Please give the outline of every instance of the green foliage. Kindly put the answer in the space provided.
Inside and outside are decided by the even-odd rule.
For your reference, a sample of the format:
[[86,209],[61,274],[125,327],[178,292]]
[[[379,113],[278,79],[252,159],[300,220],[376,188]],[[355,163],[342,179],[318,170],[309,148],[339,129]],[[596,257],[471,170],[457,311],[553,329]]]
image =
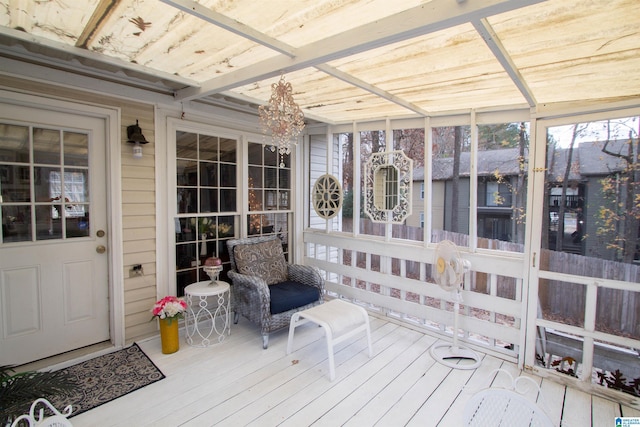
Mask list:
[[[482,125],[478,126],[478,132],[479,148],[482,150],[487,150],[509,148],[514,148],[519,146],[520,142],[521,132],[523,124],[516,122],[517,123],[512,123],[492,125]],[[528,132],[523,133],[527,136],[526,144],[528,147]]]
[[353,192],[351,191],[345,191],[343,194],[342,216],[348,218],[353,218]]
[[76,385],[74,382],[64,370],[49,372],[43,372],[31,371],[13,374],[14,370],[9,366],[0,366],[0,423],[4,423],[18,417],[23,414],[28,413],[31,403],[38,398],[48,398],[55,395],[66,394],[73,390]]
[[[353,218],[353,191],[346,191],[343,193],[343,197],[342,216],[345,218]],[[360,202],[360,216],[361,218],[365,217],[364,212],[363,203],[364,205],[364,197],[361,193]]]

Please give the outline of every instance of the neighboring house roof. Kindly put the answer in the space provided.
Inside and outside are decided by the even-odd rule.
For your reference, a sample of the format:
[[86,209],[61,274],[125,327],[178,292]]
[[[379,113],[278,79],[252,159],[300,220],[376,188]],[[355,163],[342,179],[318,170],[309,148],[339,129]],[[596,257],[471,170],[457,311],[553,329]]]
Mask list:
[[[626,163],[622,158],[602,152],[605,143],[601,141],[581,142],[574,151],[570,162],[575,166],[570,169],[569,179],[576,181],[584,179],[589,176],[607,175],[625,169]],[[493,175],[496,170],[503,176],[511,176],[519,174],[518,148],[478,151],[478,176],[486,176]],[[561,148],[552,150],[548,158],[547,166],[552,176],[556,177],[555,181],[562,181],[568,159],[569,148]],[[432,179],[436,181],[452,179],[453,173],[453,157],[435,159],[433,162]],[[626,154],[629,146],[627,140],[610,141],[607,147],[608,152]],[[462,152],[460,162],[460,176],[468,177],[470,169],[470,152]],[[425,173],[424,167],[414,168],[413,175],[413,181],[419,182],[424,181]],[[528,150],[524,155],[528,159]]]
[[[505,176],[510,175],[516,175],[520,172],[518,158],[519,152],[519,148],[507,148],[509,149],[478,151],[478,162],[477,169],[478,176],[486,176],[493,175],[496,170]],[[451,179],[453,175],[453,157],[435,159],[433,163],[432,178],[434,181]],[[470,152],[462,152],[460,162],[460,176],[470,176]],[[424,167],[414,169],[413,181],[424,181]]]
[[[626,163],[622,158],[607,154],[603,152],[604,142],[599,141],[595,142],[583,143],[579,145],[580,171],[581,175],[606,175],[616,171],[621,171],[626,167]],[[607,147],[607,151],[615,153],[626,154],[629,147],[629,140],[617,140],[609,143]]]
[[[620,171],[626,167],[626,163],[622,158],[602,152],[605,142],[603,141],[581,142],[574,151],[571,160],[572,165],[569,176],[569,180],[580,180],[590,176],[594,176],[607,175],[613,172]],[[554,149],[552,155],[548,156],[547,166],[551,175],[556,177],[558,181],[562,181],[568,159],[569,148]],[[627,140],[615,140],[610,142],[607,147],[607,151],[615,153],[625,154],[629,146]]]

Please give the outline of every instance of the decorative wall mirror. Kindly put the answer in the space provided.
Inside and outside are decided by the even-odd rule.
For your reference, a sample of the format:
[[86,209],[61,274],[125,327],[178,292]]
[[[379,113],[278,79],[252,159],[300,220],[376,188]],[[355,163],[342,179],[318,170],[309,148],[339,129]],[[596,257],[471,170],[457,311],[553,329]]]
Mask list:
[[406,156],[402,150],[397,151],[373,153],[365,165],[365,197],[364,210],[373,222],[402,224],[411,211],[412,160]]
[[313,189],[312,197],[314,210],[320,217],[326,220],[333,218],[338,214],[342,206],[343,197],[341,185],[337,178],[328,174],[326,174],[321,176],[317,179]]
[[393,210],[398,203],[399,191],[398,171],[395,166],[391,165],[378,167],[374,174],[373,202],[375,207],[380,210]]

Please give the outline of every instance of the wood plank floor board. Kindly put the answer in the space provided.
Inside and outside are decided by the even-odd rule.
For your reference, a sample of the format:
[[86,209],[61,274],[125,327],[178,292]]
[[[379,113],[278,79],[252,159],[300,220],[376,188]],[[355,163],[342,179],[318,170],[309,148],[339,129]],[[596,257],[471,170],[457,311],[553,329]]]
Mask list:
[[545,377],[540,384],[541,394],[537,401],[538,404],[549,417],[556,426],[560,425],[562,418],[564,404],[564,400],[566,392],[566,386],[553,381]]
[[[310,391],[306,389],[305,385],[309,386],[311,382],[329,380],[324,376],[318,380],[317,374],[307,371],[304,376],[298,377],[281,387],[273,393],[269,395],[267,399],[263,399],[259,402],[261,406],[257,408],[252,406],[251,413],[260,413],[261,415],[252,420],[252,425],[272,425],[277,422],[283,422],[285,418],[285,412],[278,405],[286,400],[287,396],[302,390],[301,393],[308,394]],[[356,357],[368,357],[368,352],[366,348],[366,340],[362,339],[364,346]],[[362,390],[371,386],[359,387],[358,390]],[[379,346],[374,343],[374,350]],[[328,363],[325,358],[321,363]],[[363,366],[364,360],[358,363]],[[338,376],[335,381],[341,380]],[[237,420],[237,416],[233,419]],[[386,371],[386,368],[381,371]]]
[[567,388],[564,403],[562,422],[562,426],[587,426],[592,425],[591,395],[577,389]]
[[423,404],[410,420],[407,426],[437,426],[449,407],[451,406],[460,393],[464,386],[470,379],[475,370],[455,369],[449,368],[450,370],[445,380]]
[[[287,389],[288,397],[255,419],[250,425],[274,425],[283,422],[305,408],[310,403],[316,399],[320,399],[335,386],[337,382],[330,382],[327,376],[326,359],[321,362],[324,370],[308,371],[312,375],[300,387],[298,391]],[[386,348],[393,345],[400,337],[396,336],[399,332],[394,325],[388,324],[378,330],[372,331],[372,337],[374,352],[374,357]],[[342,381],[343,377],[354,371],[364,364],[364,359],[354,361],[352,356],[348,362],[344,363],[344,356],[342,351],[338,351],[335,362],[337,366],[341,366],[340,377],[336,376],[336,381]],[[366,343],[363,337],[358,357],[369,359],[365,353]],[[326,346],[316,352],[326,358]],[[290,356],[299,358],[298,353],[294,352]]]
[[[361,366],[345,363],[340,368],[348,367],[346,374],[344,369],[336,369],[336,375],[340,375],[341,380],[331,383],[330,390],[326,390],[316,399],[311,402],[287,419],[282,425],[296,427],[303,425],[311,425],[324,417],[320,424],[330,423],[333,425],[330,412],[339,402],[345,398],[355,389],[362,386],[374,373],[382,369],[397,357],[416,340],[422,334],[402,328],[391,336],[384,337],[387,342],[383,347],[381,351],[377,349],[374,356]],[[380,347],[377,342],[376,347]]]
[[354,412],[358,412],[387,387],[399,374],[405,370],[418,358],[427,351],[429,347],[436,340],[428,339],[424,335],[417,336],[418,340],[411,343],[409,347],[400,352],[396,358],[389,360],[389,363],[381,369],[377,371],[368,379],[351,393],[339,402],[330,412],[330,417],[326,415],[321,418],[313,425],[322,426],[327,426],[344,425],[348,420],[354,416]]
[[[260,371],[262,367],[272,361],[281,358],[277,353],[262,350],[262,340],[258,332],[258,338],[233,343],[231,339],[220,347],[198,348],[184,346],[176,353],[169,355],[161,354],[158,342],[142,342],[141,346],[167,376],[165,380],[157,383],[171,390],[171,393],[157,395],[151,402],[144,402],[144,396],[137,400],[137,391],[127,396],[127,404],[120,404],[120,413],[127,418],[118,425],[129,426],[135,421],[150,423],[156,422],[171,425],[171,419],[179,412],[185,412],[184,408],[199,400],[207,400],[209,393],[215,393],[216,388],[222,388],[231,384],[251,372]],[[93,411],[106,412],[114,401],[96,409]],[[225,355],[226,350],[222,350],[228,343],[233,349]]]
[[380,426],[406,425],[420,408],[444,382],[451,370],[452,369],[434,361],[435,362],[422,375],[407,391],[402,397],[376,424]]
[[[474,393],[489,386],[509,386],[511,378],[495,369],[504,369],[514,377],[523,374],[516,365],[493,356],[482,355],[482,364],[475,370],[453,369],[435,361],[430,355],[429,347],[442,340],[372,314],[371,321],[374,356],[369,358],[364,334],[337,346],[335,350],[336,378],[330,382],[324,330],[311,324],[296,329],[293,353],[286,355],[287,329],[271,334],[269,348],[263,351],[259,329],[244,319],[237,325],[232,325],[232,332],[222,344],[206,348],[195,348],[182,343],[178,353],[162,355],[159,337],[139,342],[140,346],[167,378],[72,418],[74,426],[155,427],[198,426],[338,426],[358,427],[381,426],[460,426],[466,402]],[[639,410],[562,385],[549,379],[525,373],[540,385],[540,396],[533,391],[527,394],[543,406],[556,425],[565,427],[609,425],[615,415],[640,416]]]
[[[346,421],[344,425],[353,427],[373,425],[401,398],[409,386],[415,383],[429,368],[435,362],[428,352],[428,348],[436,342],[435,338],[427,336],[423,336],[406,351],[400,357],[398,363],[394,362],[390,367],[393,374],[389,375],[389,381],[383,388],[378,391]],[[371,390],[367,390],[368,395],[372,395]],[[365,400],[361,395],[358,399]]]
[[488,355],[483,358],[480,366],[475,370],[467,383],[463,386],[454,402],[449,407],[439,422],[439,425],[448,426],[446,425],[458,426],[462,425],[465,406],[469,400],[473,395],[490,386],[496,375],[496,369],[502,368],[504,364],[509,363]]
[[[185,425],[212,425],[241,410],[272,388],[277,386],[283,381],[282,372],[291,366],[290,358],[285,358],[282,344],[271,343],[268,352],[273,357],[261,359],[251,366],[242,366],[232,372],[228,371],[224,376],[226,380],[223,385],[219,384],[203,393],[198,393],[199,398],[170,416],[169,420],[178,422],[185,419],[186,414],[190,414],[189,422]],[[305,352],[309,353],[309,358],[317,357],[319,363],[322,353],[311,346],[305,346]]]
[[[316,340],[313,345],[306,345],[298,351],[289,355],[282,355],[282,359],[268,367],[262,368],[262,370],[269,369],[272,375],[260,381],[256,382],[241,393],[234,396],[223,403],[202,413],[197,417],[193,418],[188,425],[245,425],[254,419],[262,411],[266,411],[282,394],[282,388],[293,381],[294,385],[301,386],[294,380],[302,375],[306,379],[305,373],[313,372],[316,380],[323,371],[317,367],[325,365],[327,359],[326,348],[322,338]],[[337,348],[336,352],[343,355],[348,354],[352,357],[357,357],[366,347],[366,341],[364,337],[359,340],[350,343],[342,349]],[[318,333],[318,328],[313,327],[312,331]],[[299,361],[304,360],[304,364]]]
[[592,396],[592,419],[591,421],[593,426],[600,426],[615,425],[615,418],[620,416],[620,405],[597,396]]

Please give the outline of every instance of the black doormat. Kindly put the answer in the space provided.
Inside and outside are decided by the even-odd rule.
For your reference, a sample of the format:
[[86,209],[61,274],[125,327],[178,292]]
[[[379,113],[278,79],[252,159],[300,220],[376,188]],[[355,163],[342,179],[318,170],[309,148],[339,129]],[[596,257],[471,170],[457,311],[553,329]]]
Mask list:
[[87,411],[165,378],[163,374],[140,348],[136,343],[130,347],[94,358],[63,369],[69,374],[77,386],[72,392],[66,395],[53,397],[49,400],[57,410],[61,411],[68,405],[72,405],[73,411],[71,417]]

